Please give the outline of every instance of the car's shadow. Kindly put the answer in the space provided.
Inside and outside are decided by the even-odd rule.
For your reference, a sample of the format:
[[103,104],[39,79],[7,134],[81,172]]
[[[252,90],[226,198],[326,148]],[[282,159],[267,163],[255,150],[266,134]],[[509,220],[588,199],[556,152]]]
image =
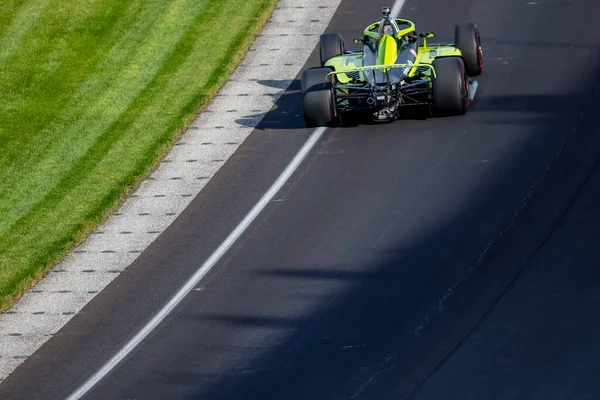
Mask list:
[[300,79],[295,79],[291,81],[287,80],[259,80],[256,82],[270,88],[278,89],[281,91],[274,96],[278,99],[274,103],[273,107],[266,113],[251,114],[243,116],[235,121],[240,125],[262,130],[281,129],[301,129],[306,127],[304,121],[302,114],[301,98]]

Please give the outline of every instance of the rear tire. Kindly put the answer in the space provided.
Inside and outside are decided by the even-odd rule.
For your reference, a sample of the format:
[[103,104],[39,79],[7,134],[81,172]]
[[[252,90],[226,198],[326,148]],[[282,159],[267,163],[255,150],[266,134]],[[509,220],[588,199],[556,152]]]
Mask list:
[[328,33],[320,35],[320,56],[321,66],[324,66],[326,61],[335,56],[344,54],[344,44],[342,35],[339,33]]
[[433,100],[436,112],[442,115],[461,115],[467,112],[469,104],[465,66],[463,60],[458,57],[450,57],[433,60],[433,66],[437,76],[432,80]]
[[323,126],[330,125],[335,118],[336,114],[334,106],[334,98],[332,86],[332,78],[327,76],[332,70],[328,68],[315,68],[304,71],[301,78],[302,102],[305,122],[308,127]]
[[466,69],[469,76],[477,76],[481,74],[483,65],[482,54],[479,31],[477,25],[472,23],[466,23],[455,26],[455,46],[461,50]]

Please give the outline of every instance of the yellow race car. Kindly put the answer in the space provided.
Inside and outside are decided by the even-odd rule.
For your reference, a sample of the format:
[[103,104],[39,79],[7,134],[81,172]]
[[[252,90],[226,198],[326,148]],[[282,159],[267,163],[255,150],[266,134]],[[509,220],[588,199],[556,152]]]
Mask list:
[[320,36],[320,50],[321,66],[304,70],[301,80],[304,117],[307,126],[319,126],[339,123],[342,113],[368,109],[373,111],[374,121],[388,121],[397,119],[399,107],[422,105],[428,106],[432,112],[445,115],[465,114],[478,84],[470,79],[481,74],[483,65],[482,50],[477,24],[467,23],[455,26],[455,43],[428,44],[427,39],[434,36],[433,32],[416,33],[415,24],[410,20],[390,18],[390,7],[383,7],[383,18],[367,27],[362,38],[354,39],[354,43],[362,44],[363,50],[346,51],[341,33],[328,33]]

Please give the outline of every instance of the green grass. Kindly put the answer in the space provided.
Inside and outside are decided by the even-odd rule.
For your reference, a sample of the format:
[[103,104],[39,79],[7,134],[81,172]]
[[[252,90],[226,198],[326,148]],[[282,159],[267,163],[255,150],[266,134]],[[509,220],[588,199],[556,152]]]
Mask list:
[[0,309],[6,308],[107,216],[167,150],[180,133],[225,81],[270,14],[276,0],[1,0],[0,8]]

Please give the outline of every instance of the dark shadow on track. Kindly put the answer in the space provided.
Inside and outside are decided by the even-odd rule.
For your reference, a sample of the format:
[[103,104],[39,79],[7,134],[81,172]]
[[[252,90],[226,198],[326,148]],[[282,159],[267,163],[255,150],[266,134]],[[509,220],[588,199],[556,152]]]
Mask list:
[[[474,400],[503,398],[550,399],[569,389],[573,391],[559,398],[600,397],[597,380],[600,291],[596,253],[584,249],[598,248],[597,219],[583,212],[576,232],[557,224],[570,205],[581,202],[580,189],[597,162],[600,144],[595,114],[600,105],[597,80],[599,63],[563,63],[567,53],[559,59],[530,58],[516,64],[488,63],[473,112],[461,117],[415,121],[399,121],[381,129],[330,129],[307,160],[301,176],[292,178],[288,198],[252,228],[233,252],[127,360],[90,392],[90,398],[266,399],[403,399],[413,392],[417,398]],[[0,398],[31,399],[63,398],[93,372],[155,312],[208,255],[197,250],[228,234],[245,214],[230,221],[223,216],[236,211],[239,196],[255,195],[248,210],[264,192],[248,174],[244,158],[268,172],[265,191],[288,161],[272,164],[270,153],[256,150],[258,141],[271,132],[259,132],[246,142],[236,168],[221,170],[223,195],[214,197],[212,209],[206,190],[198,202],[141,257],[146,261],[128,269],[104,296],[95,312],[75,316],[70,330],[62,331],[0,386]],[[539,31],[558,8],[547,2],[531,8],[515,0],[479,2],[464,0],[445,8],[442,1],[418,2],[422,19],[436,20],[440,29],[464,18],[466,7],[497,7],[489,12],[469,13],[487,18],[487,26],[513,39],[555,38],[556,30]],[[565,250],[554,249],[542,265],[531,257],[545,252],[552,232],[570,244],[568,257],[580,242],[579,256],[555,261]],[[303,127],[300,104],[292,92],[273,116],[285,117],[287,126]],[[485,54],[501,55],[512,46],[491,43]],[[536,21],[507,8],[507,3],[521,11],[539,14]],[[203,219],[200,209],[215,210],[219,217]],[[388,232],[386,246],[369,245]],[[553,87],[571,87],[576,96],[565,95]],[[350,14],[343,13],[337,28],[343,29]],[[270,81],[263,84],[281,90],[283,83]],[[262,127],[281,127],[277,117]],[[508,310],[502,319],[493,318],[498,309]],[[201,236],[207,231],[223,229],[222,234]],[[219,179],[213,179],[213,190],[219,194]],[[98,328],[99,336],[80,334]],[[184,270],[182,279],[168,279]],[[289,158],[305,142],[300,140]],[[133,284],[118,287],[126,278]],[[300,130],[300,139],[311,131]]]
[[[300,79],[296,79],[291,82],[287,80],[258,80],[258,83],[271,88],[275,88],[284,91],[271,109],[267,114],[253,114],[244,116],[236,121],[239,125],[254,127],[259,130],[276,129],[301,129],[306,127],[302,115],[300,84]],[[255,122],[260,119],[258,126]]]
[[[517,153],[507,154],[500,172],[491,170],[476,190],[465,195],[469,200],[452,209],[440,210],[448,219],[414,239],[409,247],[402,240],[395,249],[381,250],[379,264],[353,262],[346,265],[290,266],[262,266],[247,279],[287,280],[291,288],[304,288],[324,282],[339,282],[340,295],[305,317],[198,313],[199,323],[218,323],[229,329],[252,336],[257,328],[273,331],[285,331],[286,335],[271,347],[250,358],[243,369],[209,377],[191,398],[230,399],[346,399],[351,398],[400,399],[410,395],[454,352],[464,345],[510,288],[524,285],[519,279],[530,264],[534,255],[540,253],[596,165],[600,154],[600,141],[593,110],[600,109],[600,98],[594,95],[600,85],[597,81],[579,96],[510,96],[488,97],[477,112],[525,113],[533,130],[528,141],[519,145]],[[577,346],[578,336],[569,335],[546,342],[544,363],[552,366],[542,371],[530,371],[528,358],[537,356],[526,352],[514,353],[510,364],[514,374],[524,379],[506,379],[506,366],[492,379],[495,392],[490,392],[487,385],[471,382],[469,398],[504,398],[517,388],[525,398],[539,398],[530,390],[533,386],[551,388],[561,386],[553,377],[560,376],[571,382],[580,378],[587,386],[571,386],[571,393],[575,398],[584,393],[600,396],[600,386],[591,376],[597,369],[589,368],[587,361],[600,359],[599,341],[593,340],[584,364],[577,365],[560,363],[551,356],[558,350],[562,354]],[[527,337],[527,331],[538,332],[546,326],[575,324],[569,331],[588,330],[600,338],[600,320],[592,317],[600,300],[600,293],[589,289],[598,282],[581,280],[564,289],[577,311],[570,320],[561,312],[559,321],[547,314],[544,320],[504,319],[503,325],[490,328],[484,346],[499,344],[508,332],[523,331],[523,346],[533,345],[539,340],[537,336]],[[538,295],[540,308],[547,300],[535,285],[508,302],[525,302]],[[436,199],[426,198],[425,210],[435,209]],[[585,274],[596,276],[594,264],[585,264]],[[561,266],[548,264],[545,271],[551,276]],[[585,231],[572,236],[568,241],[585,240]],[[415,215],[404,221],[418,223],[425,215]],[[582,120],[579,115],[582,109],[588,109],[587,118]],[[490,209],[496,213],[496,221],[489,220]],[[496,354],[487,347],[480,352]],[[529,178],[516,180],[512,177],[524,175]],[[589,238],[591,246],[598,238]]]

